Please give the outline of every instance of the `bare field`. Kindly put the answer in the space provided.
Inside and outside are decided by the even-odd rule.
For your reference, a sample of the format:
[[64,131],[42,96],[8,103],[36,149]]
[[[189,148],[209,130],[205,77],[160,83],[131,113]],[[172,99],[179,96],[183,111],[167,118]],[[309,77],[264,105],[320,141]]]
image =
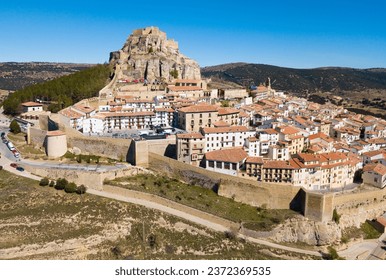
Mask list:
[[86,194],[82,196],[70,194],[47,187],[42,187],[35,181],[20,177],[2,170],[0,176],[0,259],[279,259],[283,258],[297,259],[308,258],[302,255],[279,250],[266,248],[238,239],[232,234],[219,233],[163,213],[134,205]]

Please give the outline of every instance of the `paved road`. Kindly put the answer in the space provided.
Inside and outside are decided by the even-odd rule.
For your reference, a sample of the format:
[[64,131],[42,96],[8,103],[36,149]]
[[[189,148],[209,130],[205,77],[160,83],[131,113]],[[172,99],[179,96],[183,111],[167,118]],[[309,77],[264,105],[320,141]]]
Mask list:
[[386,233],[384,233],[379,239],[377,245],[367,258],[369,260],[385,260],[386,258]]
[[360,242],[352,245],[348,248],[344,250],[338,252],[339,255],[349,260],[365,260],[377,246],[377,240],[364,240]]

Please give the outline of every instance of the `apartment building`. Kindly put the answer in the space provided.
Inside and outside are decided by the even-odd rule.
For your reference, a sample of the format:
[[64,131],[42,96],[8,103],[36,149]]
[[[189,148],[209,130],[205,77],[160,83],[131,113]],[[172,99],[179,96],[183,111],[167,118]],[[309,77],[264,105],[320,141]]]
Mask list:
[[317,154],[309,154],[301,153],[296,155],[290,162],[294,169],[293,184],[296,186],[302,186],[312,190],[343,188],[348,184],[352,183],[353,181],[355,170],[352,166],[352,163],[347,155],[339,152],[329,152],[331,153]]
[[261,181],[262,179],[263,167],[264,160],[263,162],[263,157],[250,156],[246,158],[245,164],[245,168],[246,174],[250,177],[256,177],[258,181]]
[[291,183],[292,181],[294,166],[290,165],[288,161],[282,160],[270,160],[264,162],[262,170],[262,176],[261,174],[262,180],[263,182],[282,183]]
[[292,126],[288,125],[289,126],[285,126],[277,127],[276,129],[279,133],[279,140],[287,142],[288,151],[290,155],[291,155],[302,152],[304,149],[305,143],[305,139],[303,135],[302,134],[301,130]]
[[195,132],[197,133],[177,134],[176,137],[176,148],[177,160],[189,164],[196,166],[199,166],[204,157],[205,150],[205,140],[202,134]]
[[59,112],[59,117],[60,123],[68,127],[70,127],[76,130],[81,130],[83,127],[83,120],[87,118],[85,114],[73,109],[71,106],[60,111]]
[[198,132],[200,128],[205,127],[212,127],[214,122],[218,121],[218,107],[211,105],[194,105],[192,106],[184,107],[178,110],[178,127],[189,132]]
[[105,120],[105,126],[108,131],[116,130],[131,129],[147,129],[154,125],[155,121],[156,113],[149,111],[144,111],[142,112],[105,112],[99,113]]
[[220,121],[224,121],[228,123],[232,126],[233,125],[239,125],[240,111],[234,108],[222,107],[220,108],[218,108],[218,120]]
[[200,130],[206,141],[206,146],[205,151],[207,152],[221,149],[226,148],[236,147],[240,147],[244,146],[246,139],[250,137],[254,137],[257,133],[254,131],[250,131],[247,127],[243,126],[231,126],[227,127],[205,127]]

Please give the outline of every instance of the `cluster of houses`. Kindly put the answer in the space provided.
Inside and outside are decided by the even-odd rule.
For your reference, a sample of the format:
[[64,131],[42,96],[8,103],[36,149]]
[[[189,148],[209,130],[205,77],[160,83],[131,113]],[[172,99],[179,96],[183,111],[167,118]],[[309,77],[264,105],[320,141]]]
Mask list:
[[[287,183],[313,190],[343,189],[361,175],[365,183],[382,188],[386,187],[386,121],[370,116],[351,113],[343,108],[330,104],[320,105],[306,100],[284,95],[271,95],[247,105],[240,103],[231,108],[227,108],[206,104],[198,104],[182,108],[178,112],[178,126],[188,132],[176,136],[176,156],[179,161],[229,175],[245,177],[264,182]],[[376,155],[369,159],[368,155]]]
[[[313,190],[321,190],[343,188],[352,183],[355,177],[361,174],[364,182],[381,188],[386,187],[386,121],[372,116],[352,113],[341,107],[328,103],[323,105],[307,101],[306,99],[294,97],[272,90],[269,82],[253,89],[253,99],[245,89],[224,89],[208,90],[204,81],[179,79],[161,89],[141,88],[137,85],[135,90],[122,86],[109,98],[99,101],[97,109],[82,102],[59,111],[60,122],[81,132],[86,135],[103,135],[110,132],[134,129],[149,129],[157,126],[178,128],[186,132],[176,135],[176,159],[185,163],[221,173],[249,178],[264,182],[287,183]],[[26,114],[33,114],[37,111],[41,111],[40,104],[30,102],[24,104]]]

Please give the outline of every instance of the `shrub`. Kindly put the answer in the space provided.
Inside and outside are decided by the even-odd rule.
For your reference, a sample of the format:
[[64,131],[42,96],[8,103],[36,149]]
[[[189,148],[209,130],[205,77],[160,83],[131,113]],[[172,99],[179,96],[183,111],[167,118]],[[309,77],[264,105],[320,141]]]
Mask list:
[[340,216],[335,208],[333,211],[333,221],[337,223],[338,225],[340,220],[341,214]]
[[59,178],[56,182],[55,189],[60,190],[61,190],[65,189],[68,184],[68,181],[67,180],[63,178]]
[[77,185],[75,183],[71,182],[67,184],[64,189],[66,193],[73,193],[77,191]]
[[21,129],[17,121],[16,120],[12,120],[12,122],[11,122],[9,127],[11,132],[15,134],[20,133],[21,131]]
[[51,182],[50,180],[49,187],[54,187],[55,186],[55,182],[52,180]]
[[40,186],[46,186],[50,184],[48,183],[50,183],[48,178],[44,177],[46,178],[42,178],[39,183]]
[[328,256],[327,254],[326,259],[331,260],[338,260],[342,259],[338,254],[336,250],[335,248],[334,250],[334,248],[330,246],[326,249],[328,249]]
[[86,188],[83,184],[79,186],[78,186],[76,190],[77,195],[78,194],[82,194],[86,193]]

